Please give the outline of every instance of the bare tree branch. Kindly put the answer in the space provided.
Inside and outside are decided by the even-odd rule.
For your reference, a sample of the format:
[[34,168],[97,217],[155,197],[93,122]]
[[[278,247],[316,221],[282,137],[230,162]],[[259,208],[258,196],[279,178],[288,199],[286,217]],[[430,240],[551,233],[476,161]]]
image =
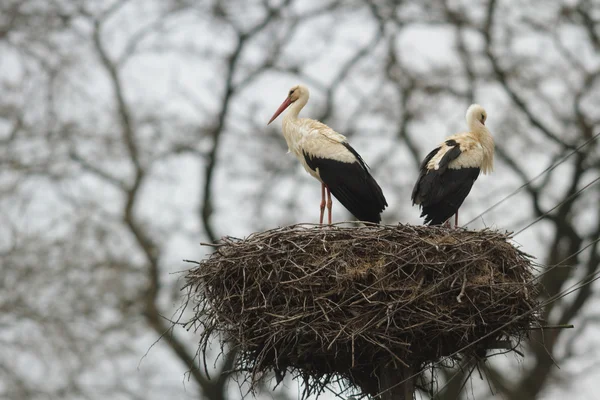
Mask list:
[[512,100],[527,117],[531,124],[534,126],[547,137],[560,146],[571,149],[576,147],[561,139],[539,120],[531,111],[525,102],[509,84],[507,76],[500,66],[497,58],[492,51],[493,38],[492,37],[492,32],[494,28],[494,22],[496,6],[496,0],[490,0],[488,6],[486,20],[482,33],[485,39],[486,46],[485,51],[487,56],[500,83]]

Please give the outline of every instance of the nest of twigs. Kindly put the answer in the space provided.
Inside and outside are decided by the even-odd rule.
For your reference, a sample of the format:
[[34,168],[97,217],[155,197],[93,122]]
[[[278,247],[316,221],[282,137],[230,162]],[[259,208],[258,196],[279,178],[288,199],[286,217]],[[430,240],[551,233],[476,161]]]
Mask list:
[[393,386],[409,381],[416,385],[422,385],[423,371],[469,357],[481,359],[493,348],[516,346],[530,329],[538,324],[535,281],[530,257],[509,244],[509,235],[489,230],[477,231],[408,225],[349,227],[296,225],[253,234],[245,239],[224,238],[221,243],[214,244],[215,252],[188,272],[186,286],[195,302],[194,317],[190,324],[201,328],[200,349],[205,352],[216,332],[231,347],[238,350],[236,370],[247,372],[246,376],[252,384],[274,372],[278,380],[288,372],[305,379],[305,395],[318,394],[334,380],[346,379],[363,394],[374,396],[390,385],[390,371],[396,375]]

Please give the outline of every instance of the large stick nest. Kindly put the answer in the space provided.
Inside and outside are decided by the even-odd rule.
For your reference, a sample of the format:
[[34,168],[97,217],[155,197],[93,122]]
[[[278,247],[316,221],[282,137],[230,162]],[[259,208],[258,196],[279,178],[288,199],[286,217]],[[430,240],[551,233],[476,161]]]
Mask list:
[[233,348],[238,350],[236,369],[249,372],[246,376],[253,383],[273,372],[280,379],[288,370],[305,379],[307,395],[320,392],[335,379],[345,379],[354,384],[365,394],[376,395],[380,389],[377,371],[381,368],[399,370],[403,368],[417,372],[469,356],[481,358],[500,341],[518,343],[532,327],[538,326],[535,282],[530,257],[509,244],[509,235],[489,230],[477,231],[406,225],[353,227],[296,225],[253,234],[245,239],[225,238],[215,246],[216,251],[187,273],[187,288],[195,303],[195,316],[191,322],[197,328],[201,327],[200,349],[205,352],[216,333]]

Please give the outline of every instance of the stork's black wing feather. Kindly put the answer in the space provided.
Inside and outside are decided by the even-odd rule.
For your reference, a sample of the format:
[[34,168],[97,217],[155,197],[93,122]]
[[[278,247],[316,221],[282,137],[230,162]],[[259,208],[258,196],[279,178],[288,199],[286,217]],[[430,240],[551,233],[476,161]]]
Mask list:
[[424,175],[427,173],[427,165],[432,158],[440,151],[441,147],[438,147],[433,150],[425,157],[420,166],[419,172],[419,176],[416,182],[411,195],[411,199],[413,203],[413,205],[417,203],[421,204],[420,193],[420,184]]
[[355,157],[356,161],[351,163],[313,156],[305,152],[304,157],[309,167],[318,172],[321,179],[339,202],[359,220],[377,223],[381,221],[381,213],[388,205],[380,187],[370,173],[367,165],[359,154],[346,142],[342,143]]
[[461,153],[460,147],[455,140],[447,140],[446,144],[449,148],[438,163],[438,169],[428,169],[426,164],[443,148],[440,146],[429,153],[421,165],[419,177],[413,190],[412,196],[413,204],[420,204],[422,208],[421,217],[425,217],[425,224],[437,225],[441,224],[456,213],[469,193],[480,172],[480,168],[461,168],[455,169],[449,168],[449,163],[459,157]]

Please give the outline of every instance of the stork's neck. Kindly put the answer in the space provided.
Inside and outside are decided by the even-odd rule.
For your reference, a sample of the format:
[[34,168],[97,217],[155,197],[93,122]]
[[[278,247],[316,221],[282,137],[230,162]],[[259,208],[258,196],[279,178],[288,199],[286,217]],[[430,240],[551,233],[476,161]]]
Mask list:
[[308,96],[304,96],[302,97],[301,97],[290,105],[287,111],[284,116],[284,120],[293,120],[298,119],[299,112],[301,111],[306,104],[308,100]]
[[297,145],[302,138],[304,131],[301,127],[300,120],[298,117],[299,113],[307,102],[308,98],[300,98],[290,105],[282,120],[283,134],[288,146],[288,148],[291,152],[298,153]]
[[483,158],[481,166],[481,171],[485,174],[489,173],[493,171],[493,166],[495,146],[493,138],[490,132],[486,126],[482,124],[478,121],[476,121],[475,126],[471,126],[471,132],[481,145],[483,150]]

